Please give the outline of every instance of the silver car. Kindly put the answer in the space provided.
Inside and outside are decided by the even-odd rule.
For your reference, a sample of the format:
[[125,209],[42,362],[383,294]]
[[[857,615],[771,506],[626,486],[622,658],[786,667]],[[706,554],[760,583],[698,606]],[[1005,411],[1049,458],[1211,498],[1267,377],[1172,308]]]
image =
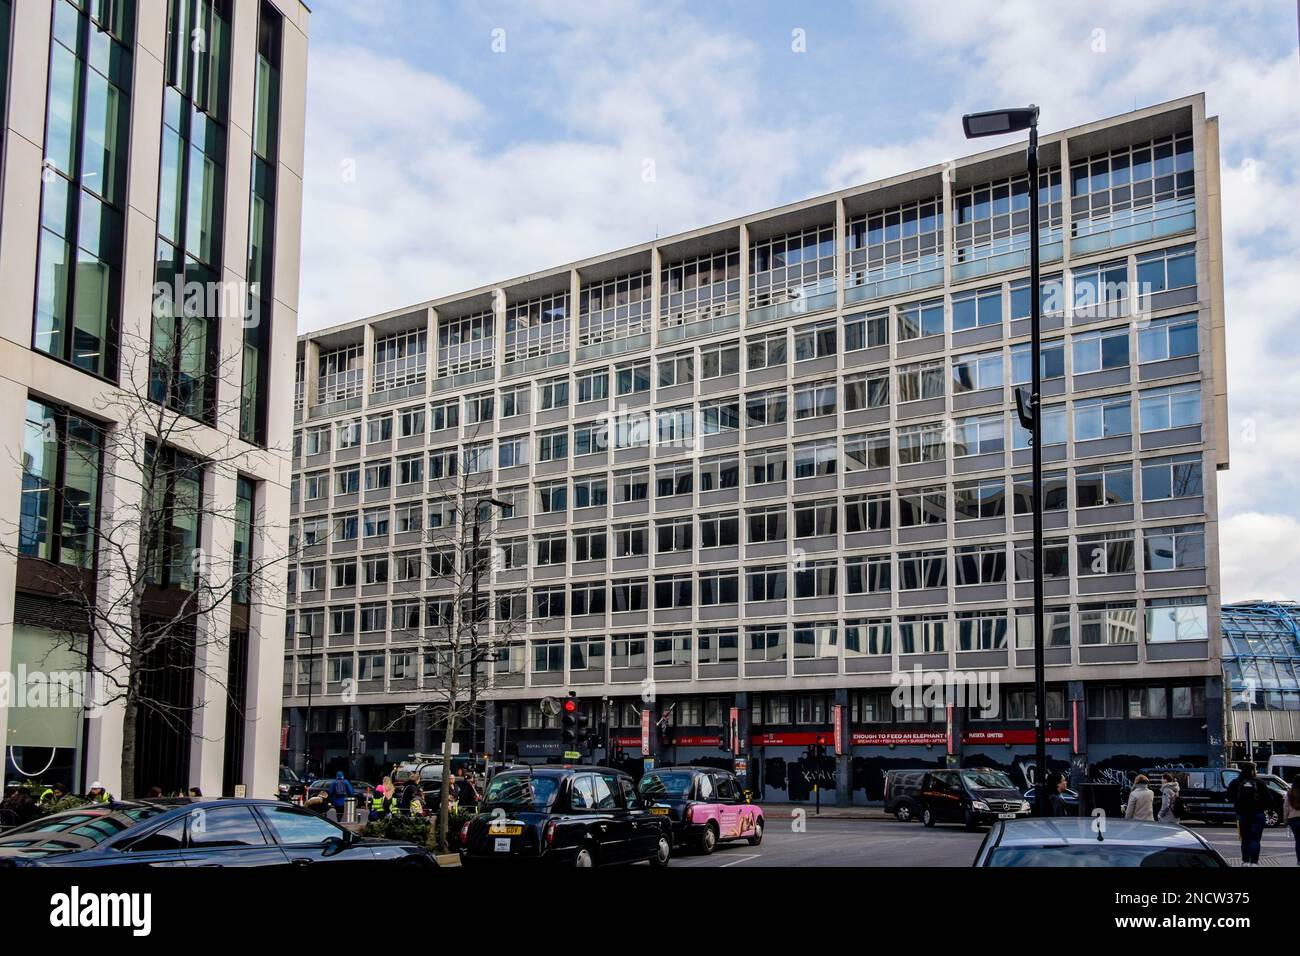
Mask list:
[[1000,822],[993,825],[977,852],[973,865],[977,867],[1140,867],[1221,868],[1229,866],[1221,855],[1197,833],[1180,825],[1107,818],[1053,817]]

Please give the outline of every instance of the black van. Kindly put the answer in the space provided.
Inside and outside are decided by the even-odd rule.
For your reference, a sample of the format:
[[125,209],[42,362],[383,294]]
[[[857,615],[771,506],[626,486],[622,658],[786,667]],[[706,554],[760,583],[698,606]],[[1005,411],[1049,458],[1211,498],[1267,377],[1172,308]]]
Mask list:
[[900,822],[908,822],[920,818],[920,799],[921,786],[925,776],[931,771],[924,769],[886,770],[883,795],[885,813],[892,813]]
[[929,771],[922,780],[919,802],[922,822],[928,827],[942,822],[961,823],[969,830],[1001,820],[1012,820],[1029,816],[1032,808],[1004,771],[985,768],[966,768],[957,770]]
[[[1158,816],[1161,808],[1161,781],[1165,773],[1172,773],[1180,788],[1179,796],[1183,806],[1181,819],[1217,823],[1236,823],[1235,808],[1227,793],[1229,785],[1241,774],[1237,768],[1203,768],[1171,770],[1149,769],[1141,772],[1149,778],[1149,785],[1154,794],[1153,812]],[[1265,790],[1272,798],[1272,804],[1265,812],[1265,826],[1274,828],[1281,823],[1285,787],[1281,784],[1261,776]]]

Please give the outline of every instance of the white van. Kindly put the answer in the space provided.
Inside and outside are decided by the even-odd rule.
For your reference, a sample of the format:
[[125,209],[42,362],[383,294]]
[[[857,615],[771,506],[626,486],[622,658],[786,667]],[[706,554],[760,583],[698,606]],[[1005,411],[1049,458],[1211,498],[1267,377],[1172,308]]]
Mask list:
[[1294,784],[1298,775],[1300,775],[1300,754],[1281,754],[1270,756],[1267,765],[1266,772],[1280,777],[1289,784]]

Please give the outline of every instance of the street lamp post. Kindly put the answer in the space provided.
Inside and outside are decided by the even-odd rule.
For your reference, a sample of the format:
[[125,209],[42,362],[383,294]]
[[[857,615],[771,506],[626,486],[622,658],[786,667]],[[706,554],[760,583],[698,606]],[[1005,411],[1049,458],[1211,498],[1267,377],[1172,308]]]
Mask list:
[[963,128],[968,139],[1028,130],[1027,167],[1028,172],[1030,259],[1031,376],[1030,391],[1027,401],[1020,387],[1016,389],[1017,413],[1022,426],[1030,430],[1032,454],[1031,502],[1033,529],[1032,553],[1035,710],[1035,760],[1038,778],[1035,782],[1035,814],[1047,816],[1048,792],[1046,771],[1045,668],[1042,469],[1041,363],[1041,311],[1038,180],[1038,106],[972,113],[963,116]]

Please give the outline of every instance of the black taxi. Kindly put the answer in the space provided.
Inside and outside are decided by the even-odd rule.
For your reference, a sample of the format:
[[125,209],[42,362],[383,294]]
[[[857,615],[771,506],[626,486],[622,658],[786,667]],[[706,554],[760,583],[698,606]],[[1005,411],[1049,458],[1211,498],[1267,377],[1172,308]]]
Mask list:
[[649,862],[653,866],[666,866],[671,855],[671,837],[668,820],[648,810],[628,773],[597,766],[540,766],[532,769],[505,771],[494,776],[485,793],[479,813],[462,827],[460,857],[463,866],[536,862],[585,867]]

